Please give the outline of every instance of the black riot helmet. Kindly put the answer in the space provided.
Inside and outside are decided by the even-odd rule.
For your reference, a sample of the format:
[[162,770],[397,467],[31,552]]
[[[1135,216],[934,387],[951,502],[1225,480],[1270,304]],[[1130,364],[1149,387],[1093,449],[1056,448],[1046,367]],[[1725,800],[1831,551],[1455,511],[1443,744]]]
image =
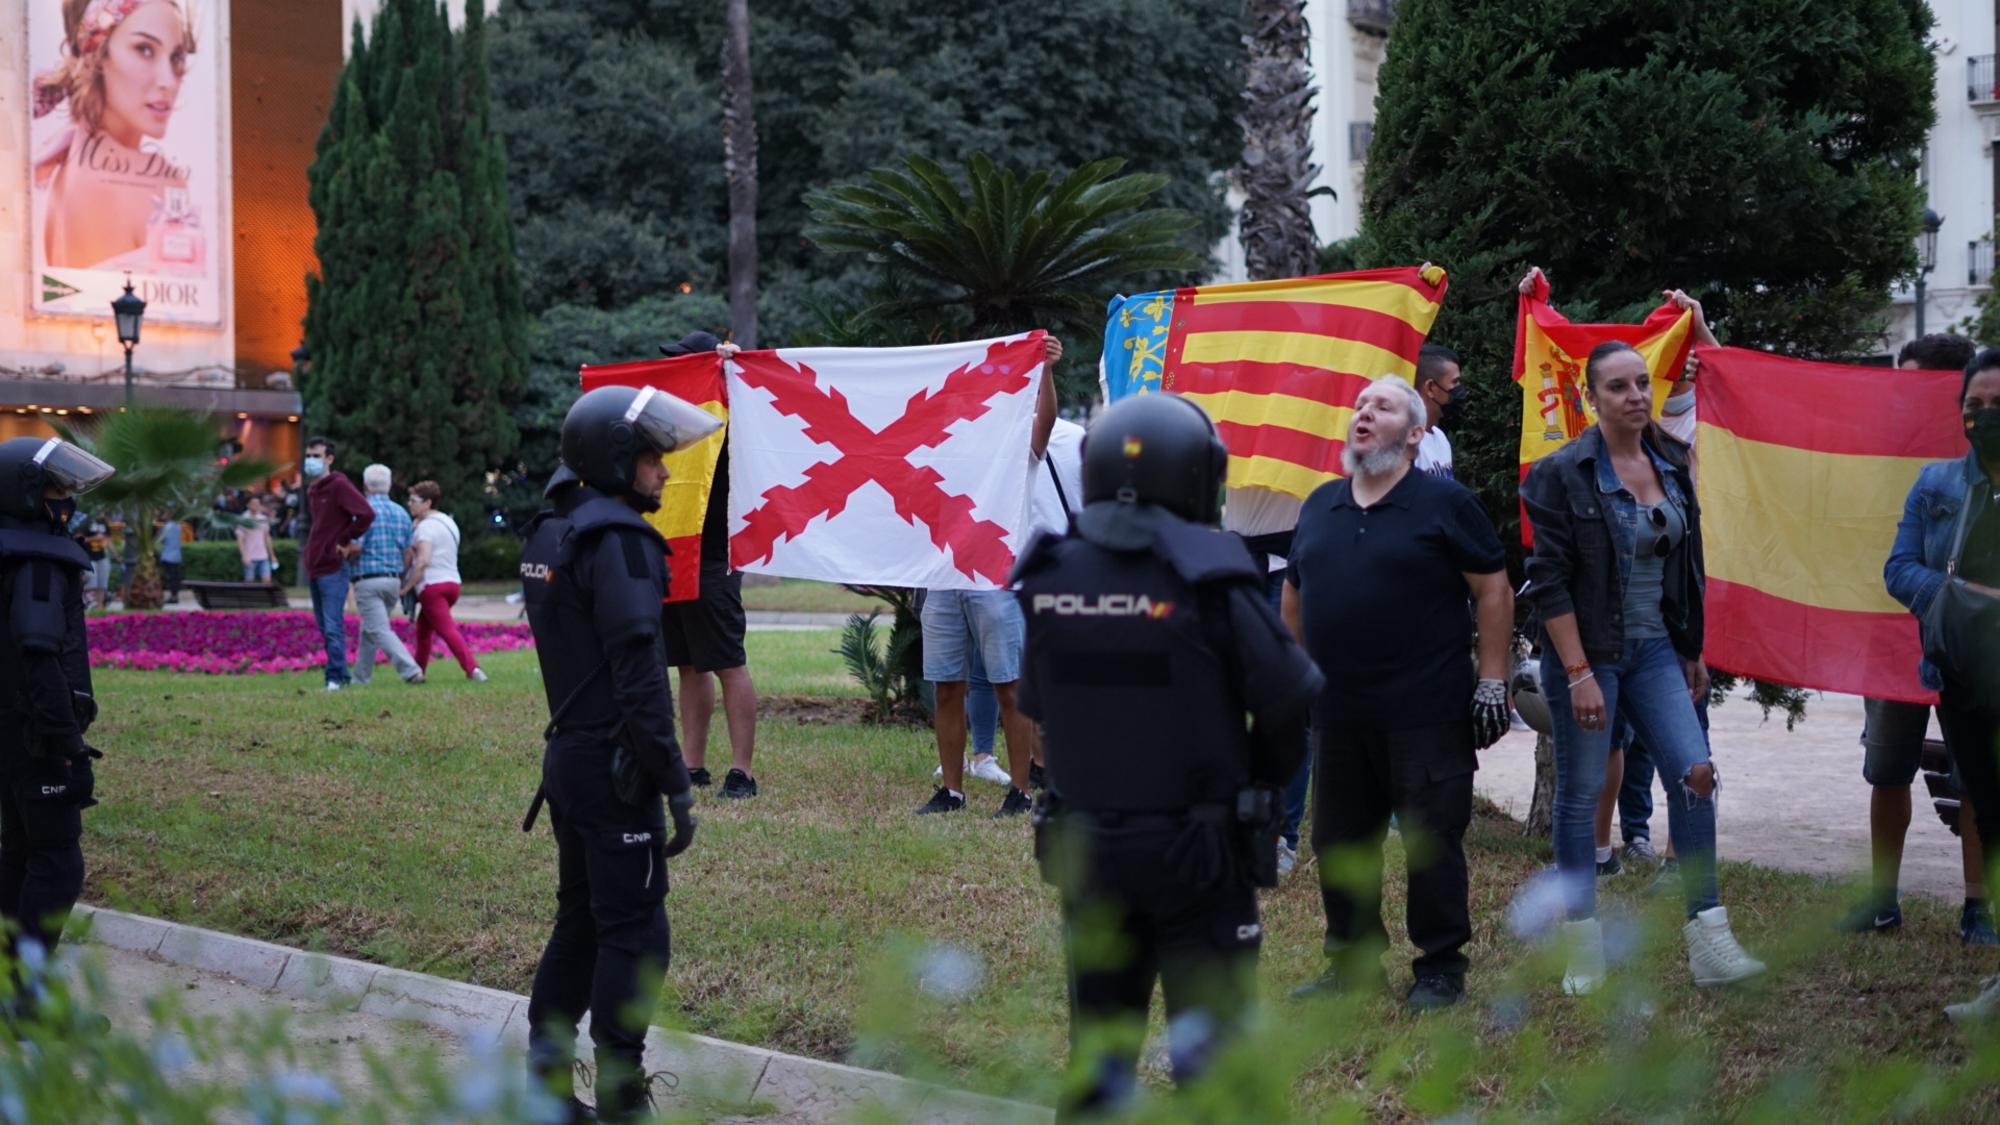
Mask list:
[[649,450],[664,454],[708,436],[722,426],[719,418],[673,395],[652,387],[604,386],[583,394],[569,410],[561,430],[561,466],[546,489],[551,496],[562,485],[579,480],[611,496],[637,496],[633,489],[638,456]]
[[1218,521],[1228,455],[1212,421],[1197,404],[1175,395],[1149,392],[1124,399],[1110,406],[1087,431],[1082,450],[1083,491],[1086,505],[1106,501],[1159,506],[1184,519],[1210,526]]
[[68,490],[72,496],[88,492],[113,475],[114,469],[99,458],[60,438],[19,437],[0,443],[0,513],[25,520],[49,519],[45,498],[47,488],[52,485]]

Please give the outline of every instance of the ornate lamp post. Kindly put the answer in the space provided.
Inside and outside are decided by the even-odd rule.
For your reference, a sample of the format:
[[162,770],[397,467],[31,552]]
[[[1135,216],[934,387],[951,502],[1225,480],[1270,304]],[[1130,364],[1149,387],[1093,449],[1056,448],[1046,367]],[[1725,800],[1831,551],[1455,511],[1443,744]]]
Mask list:
[[142,322],[147,303],[136,295],[128,275],[123,294],[112,302],[118,337],[125,350],[125,406],[129,409],[133,402],[134,391],[132,354],[140,339]]
[[1919,270],[1914,288],[1914,336],[1921,337],[1925,334],[1926,276],[1936,268],[1938,235],[1944,219],[1928,206],[1923,212],[1922,231],[1918,239]]

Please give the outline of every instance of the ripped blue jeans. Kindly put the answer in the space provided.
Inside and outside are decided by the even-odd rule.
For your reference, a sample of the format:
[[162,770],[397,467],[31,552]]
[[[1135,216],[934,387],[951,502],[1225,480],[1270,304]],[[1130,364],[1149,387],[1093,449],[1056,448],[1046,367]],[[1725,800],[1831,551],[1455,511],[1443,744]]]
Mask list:
[[1609,721],[1599,730],[1584,730],[1576,722],[1560,657],[1549,647],[1542,655],[1543,686],[1552,716],[1556,771],[1553,828],[1556,863],[1571,920],[1595,916],[1594,816],[1603,785],[1613,729],[1620,720],[1630,724],[1657,766],[1670,805],[1669,826],[1689,916],[1719,904],[1715,854],[1717,785],[1711,784],[1708,797],[1699,795],[1685,780],[1693,769],[1710,761],[1708,746],[1677,655],[1665,637],[1627,641],[1621,661],[1592,664],[1595,681],[1603,691]]

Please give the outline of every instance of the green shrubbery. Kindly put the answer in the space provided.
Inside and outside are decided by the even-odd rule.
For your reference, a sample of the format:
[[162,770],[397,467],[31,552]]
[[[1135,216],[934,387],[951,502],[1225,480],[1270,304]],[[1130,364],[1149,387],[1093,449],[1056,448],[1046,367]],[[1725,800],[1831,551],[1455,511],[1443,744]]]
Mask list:
[[[192,541],[183,545],[182,580],[211,581],[241,581],[242,565],[236,543],[232,541]],[[300,566],[300,541],[288,539],[272,539],[272,548],[278,562],[276,578],[280,583],[298,586],[303,581]]]

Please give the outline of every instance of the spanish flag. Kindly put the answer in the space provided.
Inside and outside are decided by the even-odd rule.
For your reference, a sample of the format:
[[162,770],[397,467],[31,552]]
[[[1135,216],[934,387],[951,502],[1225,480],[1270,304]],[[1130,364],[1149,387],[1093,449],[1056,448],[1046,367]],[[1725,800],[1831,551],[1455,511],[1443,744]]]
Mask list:
[[1416,359],[1447,290],[1445,270],[1428,266],[1181,289],[1114,298],[1109,309],[1102,373],[1108,400],[1154,391],[1174,392],[1199,404],[1214,421],[1230,453],[1229,488],[1263,488],[1302,499],[1340,473],[1340,457],[1355,399],[1371,380],[1387,373],[1413,377]]
[[1698,352],[1697,481],[1708,575],[1706,657],[1712,665],[1733,673],[1808,688],[1915,702],[1935,699],[1916,676],[1921,651],[1916,619],[1886,592],[1883,571],[1909,490],[1926,462],[1964,457],[1967,449],[1957,404],[1963,376],[1956,372],[1920,372],[1803,361],[1743,349],[1702,347]]
[[699,593],[701,532],[719,465],[719,456],[727,430],[728,415],[721,359],[712,352],[666,359],[583,367],[579,370],[584,391],[610,385],[638,387],[652,386],[693,404],[724,420],[724,428],[694,444],[663,457],[668,474],[659,510],[646,517],[668,542],[669,587],[666,602],[692,601]]
[[[1597,421],[1586,396],[1585,363],[1591,351],[1603,342],[1618,341],[1633,346],[1645,360],[1651,376],[1655,416],[1682,375],[1692,342],[1692,312],[1667,303],[1655,309],[1640,324],[1572,324],[1549,304],[1550,287],[1546,277],[1537,272],[1532,292],[1519,296],[1516,343],[1512,375],[1520,389],[1523,404],[1518,476],[1524,480],[1535,462],[1564,445]],[[1524,517],[1521,522],[1523,541],[1532,545],[1532,524]]]

